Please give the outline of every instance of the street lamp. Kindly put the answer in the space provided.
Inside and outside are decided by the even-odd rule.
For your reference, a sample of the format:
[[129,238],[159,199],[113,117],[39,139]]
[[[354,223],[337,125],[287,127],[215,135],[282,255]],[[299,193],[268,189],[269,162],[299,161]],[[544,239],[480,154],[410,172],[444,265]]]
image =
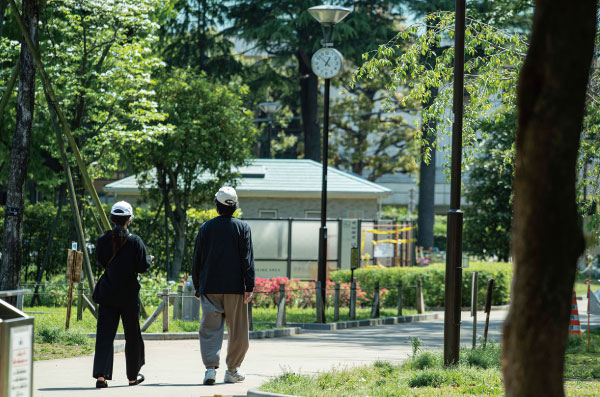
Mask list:
[[321,301],[322,307],[316,309],[319,314],[318,322],[325,323],[325,313],[324,306],[326,301],[327,235],[326,217],[327,197],[327,180],[328,146],[329,112],[330,88],[330,79],[336,76],[341,72],[344,60],[342,54],[334,48],[330,40],[331,35],[334,25],[340,22],[352,11],[343,7],[327,5],[321,5],[309,8],[308,12],[321,24],[324,36],[323,47],[315,52],[311,60],[311,66],[314,73],[325,80],[324,105],[323,143],[322,152],[322,182],[321,205],[321,223],[319,235],[318,278],[321,288]]
[[462,141],[464,86],[464,58],[465,36],[465,18],[466,0],[455,0],[455,48],[454,71],[453,104],[454,119],[452,133],[451,184],[451,192],[450,209],[447,215],[447,246],[445,292],[444,339],[444,365],[453,365],[459,363],[461,311],[462,261],[462,242],[463,214],[460,208],[461,182]]
[[259,104],[260,110],[266,114],[268,119],[268,124],[267,141],[264,147],[265,148],[261,147],[262,154],[266,155],[261,157],[271,158],[271,138],[272,124],[273,118],[272,120],[272,115],[276,113],[280,110],[282,105],[277,102],[263,102]]

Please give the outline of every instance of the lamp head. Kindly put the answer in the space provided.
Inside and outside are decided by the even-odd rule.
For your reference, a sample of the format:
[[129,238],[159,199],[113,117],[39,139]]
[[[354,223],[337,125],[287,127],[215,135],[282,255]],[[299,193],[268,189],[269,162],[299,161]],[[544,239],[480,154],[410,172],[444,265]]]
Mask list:
[[350,9],[344,7],[328,5],[321,5],[319,6],[312,7],[307,11],[321,24],[327,26],[332,26],[342,21],[351,11]]
[[280,103],[276,102],[263,102],[258,105],[261,111],[262,111],[267,114],[273,114],[279,111],[282,105]]

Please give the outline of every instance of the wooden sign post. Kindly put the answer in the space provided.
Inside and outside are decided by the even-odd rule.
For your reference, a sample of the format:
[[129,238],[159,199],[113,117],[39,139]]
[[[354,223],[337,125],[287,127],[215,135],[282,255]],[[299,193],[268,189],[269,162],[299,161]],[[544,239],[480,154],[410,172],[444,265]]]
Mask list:
[[76,250],[68,250],[67,265],[66,277],[69,282],[69,286],[67,308],[66,322],[65,329],[67,330],[69,327],[71,310],[72,304],[73,286],[74,282],[80,283],[81,279],[81,275],[83,259],[83,253]]

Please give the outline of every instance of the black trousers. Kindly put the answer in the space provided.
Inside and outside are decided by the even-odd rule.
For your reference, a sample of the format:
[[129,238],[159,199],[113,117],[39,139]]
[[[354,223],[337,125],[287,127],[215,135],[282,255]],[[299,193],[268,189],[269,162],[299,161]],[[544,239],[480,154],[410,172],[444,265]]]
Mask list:
[[145,363],[144,345],[141,333],[139,322],[140,312],[139,303],[120,307],[99,304],[98,313],[95,352],[93,370],[93,377],[97,378],[101,376],[108,380],[112,379],[114,349],[113,344],[119,324],[119,319],[122,319],[125,339],[125,348],[126,368],[127,376],[130,381],[136,380],[140,369]]

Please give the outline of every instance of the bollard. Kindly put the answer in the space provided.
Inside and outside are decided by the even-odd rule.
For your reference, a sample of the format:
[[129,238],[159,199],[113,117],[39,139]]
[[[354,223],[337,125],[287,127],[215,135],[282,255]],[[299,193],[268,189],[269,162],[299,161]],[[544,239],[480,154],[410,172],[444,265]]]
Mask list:
[[279,300],[277,316],[276,321],[276,327],[281,327],[286,324],[286,299],[285,284],[280,284],[279,289]]
[[477,294],[478,288],[478,272],[472,272],[472,282],[471,305],[471,315],[473,318],[473,327],[472,348],[474,349],[476,346],[477,324],[477,306],[478,298]]
[[178,285],[177,290],[177,296],[176,294],[173,310],[173,320],[182,320],[182,307],[183,287],[182,285]]
[[81,321],[82,320],[83,308],[83,283],[79,282],[78,285],[77,306],[77,321]]
[[350,315],[350,320],[355,320],[356,318],[356,288],[357,286],[356,281],[353,280],[351,284],[350,299],[350,312],[349,317]]
[[416,308],[418,313],[420,314],[424,313],[425,309],[424,302],[422,287],[422,280],[418,278],[416,286]]
[[340,296],[340,285],[339,283],[335,283],[334,288],[334,322],[340,321],[339,320],[339,316]]
[[163,332],[168,332],[169,322],[169,290],[167,289],[163,289],[162,298],[164,303],[163,308],[162,317],[163,315],[163,326],[162,328]]
[[371,318],[377,318],[380,316],[379,303],[380,294],[379,281],[376,281],[375,283],[373,299],[372,303]]
[[324,310],[321,294],[321,285],[320,281],[316,281],[315,283],[316,303],[316,322],[318,323],[322,323],[323,321],[323,308]]
[[402,313],[403,295],[402,297],[403,291],[403,284],[401,280],[398,283],[398,297],[397,301],[398,311],[397,315],[400,316],[404,315]]
[[253,317],[252,310],[253,302],[251,301],[247,304],[248,316],[248,322],[249,330],[252,331],[253,329]]
[[486,297],[485,307],[486,319],[484,331],[484,348],[485,348],[487,341],[488,330],[490,314],[491,310],[492,295],[494,283],[494,279],[490,279],[488,282],[488,287]]

